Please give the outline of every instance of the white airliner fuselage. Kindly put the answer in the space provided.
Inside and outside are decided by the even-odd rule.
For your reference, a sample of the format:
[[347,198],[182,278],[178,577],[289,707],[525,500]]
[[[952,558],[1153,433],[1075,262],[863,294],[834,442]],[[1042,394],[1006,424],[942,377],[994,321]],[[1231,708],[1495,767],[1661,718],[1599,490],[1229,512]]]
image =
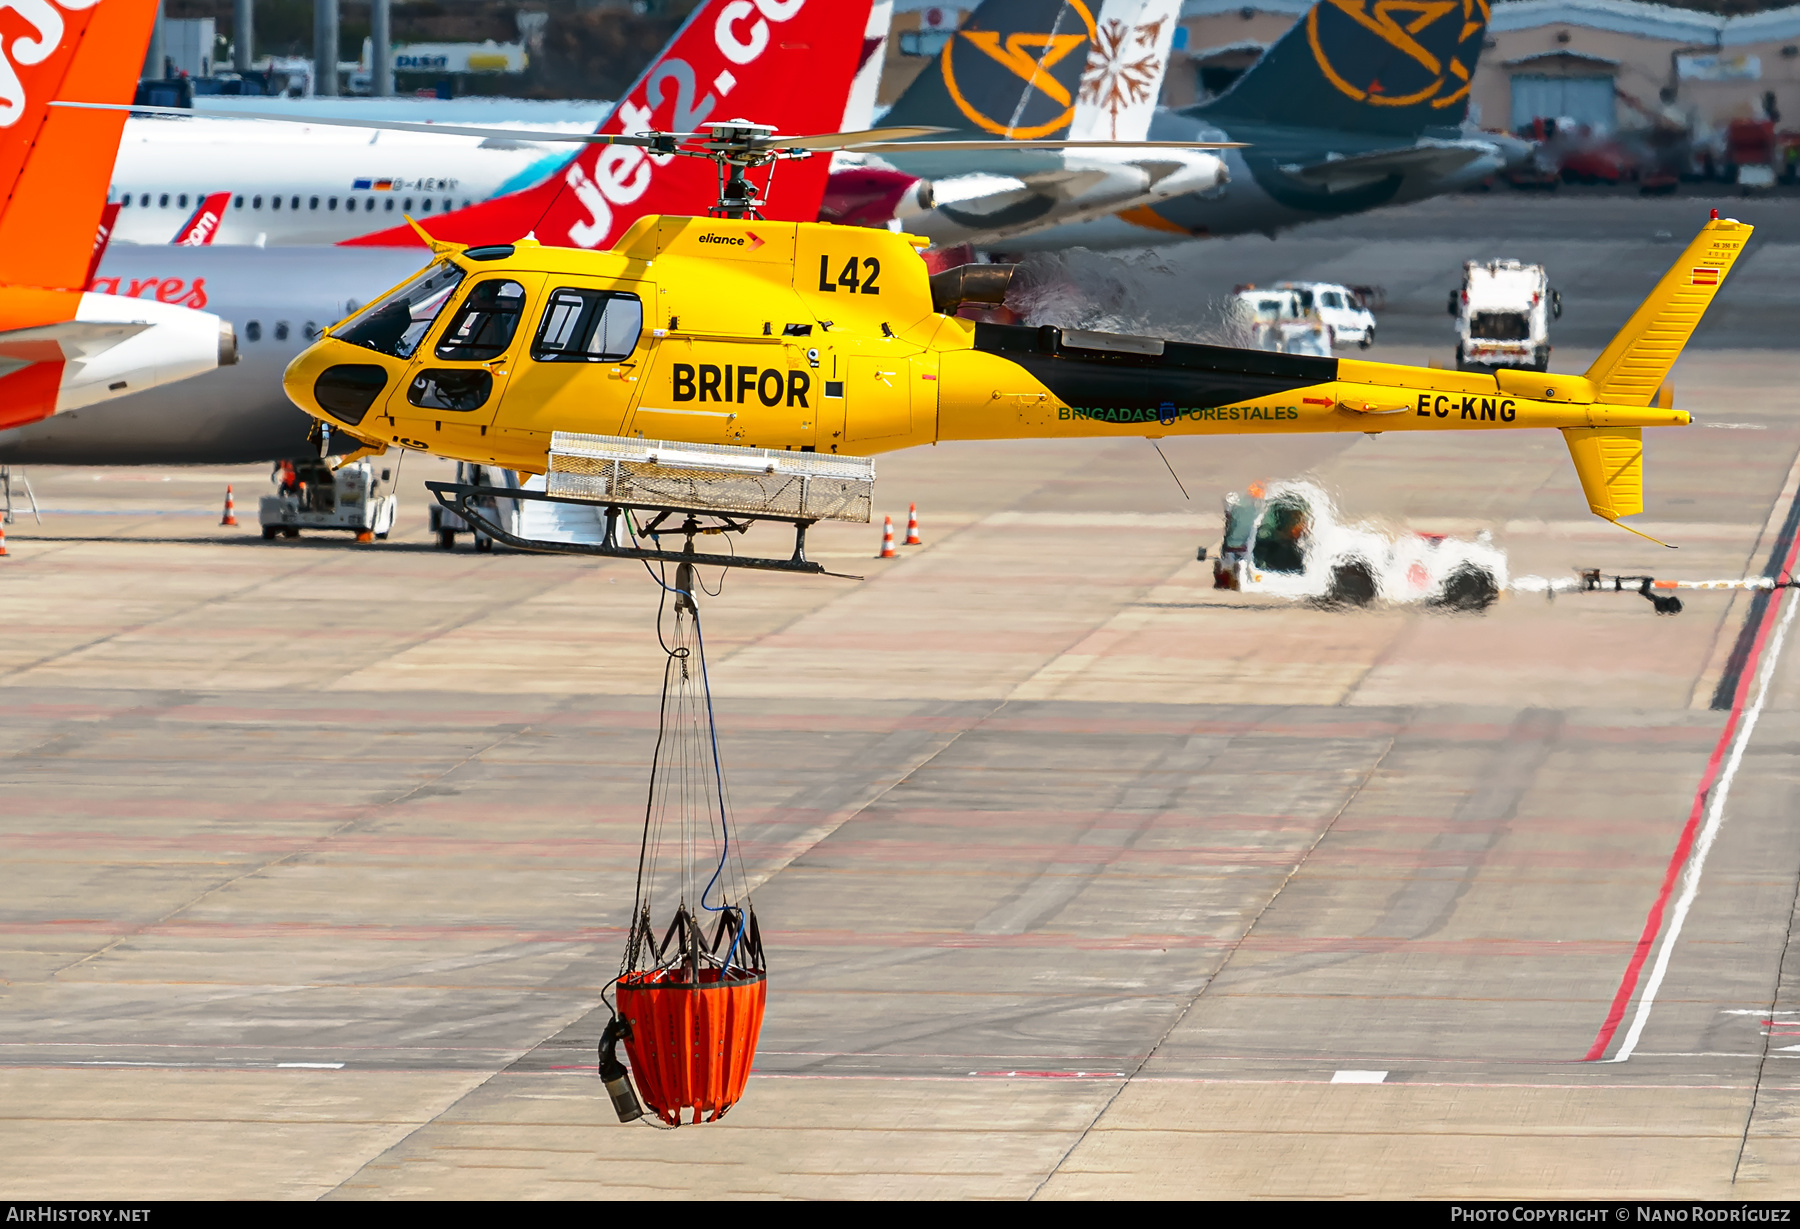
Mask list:
[[[424,219],[536,183],[561,168],[578,146],[303,125],[277,121],[196,118],[175,120],[135,117],[128,122],[114,169],[108,201],[121,203],[112,243],[168,244],[200,201],[211,191],[234,194],[214,242],[220,244],[310,245],[335,243],[402,224],[403,213]],[[576,122],[509,126],[552,132],[591,131],[592,126]]]

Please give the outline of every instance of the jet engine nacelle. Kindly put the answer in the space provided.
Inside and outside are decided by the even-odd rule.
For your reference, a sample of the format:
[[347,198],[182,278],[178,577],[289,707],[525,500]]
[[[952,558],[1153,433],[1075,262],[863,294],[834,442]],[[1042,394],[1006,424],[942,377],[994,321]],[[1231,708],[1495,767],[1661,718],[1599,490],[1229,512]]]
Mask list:
[[909,230],[927,236],[939,247],[959,244],[996,245],[1054,227],[1149,205],[1177,196],[1210,193],[1229,181],[1226,162],[1211,153],[1121,144],[1109,147],[1073,149],[1052,154],[1026,150],[1017,157],[991,157],[991,169],[950,177],[940,176],[935,184],[936,209],[908,223]]
[[90,326],[75,337],[59,339],[65,360],[55,407],[56,413],[76,409],[180,380],[238,362],[237,341],[232,325],[211,313],[140,298],[94,293],[83,293],[73,324]]
[[931,181],[896,170],[871,167],[849,167],[831,172],[820,210],[820,220],[845,225],[884,227],[891,221],[902,221],[930,211],[935,205],[935,192]]

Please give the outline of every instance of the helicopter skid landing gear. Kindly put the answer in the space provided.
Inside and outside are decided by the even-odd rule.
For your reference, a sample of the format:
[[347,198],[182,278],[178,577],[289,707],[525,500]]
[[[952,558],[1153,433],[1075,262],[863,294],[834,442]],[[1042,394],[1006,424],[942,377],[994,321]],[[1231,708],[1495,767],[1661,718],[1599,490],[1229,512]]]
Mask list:
[[[434,481],[425,484],[442,505],[481,530],[483,535],[520,550],[763,570],[815,575],[842,576],[805,557],[805,533],[817,518],[738,514],[689,508],[632,504],[605,507],[604,520],[608,530],[600,542],[551,541],[519,537],[493,521],[481,501],[499,496],[593,508],[596,501],[567,499],[522,489],[501,490],[484,486]],[[729,553],[697,553],[695,538],[730,533],[744,535],[758,520],[791,524],[795,533],[793,554],[786,559]],[[633,513],[650,518],[634,526],[631,541],[647,540],[651,545],[619,545],[626,517]],[[675,534],[686,540],[682,550],[663,549],[661,539]]]

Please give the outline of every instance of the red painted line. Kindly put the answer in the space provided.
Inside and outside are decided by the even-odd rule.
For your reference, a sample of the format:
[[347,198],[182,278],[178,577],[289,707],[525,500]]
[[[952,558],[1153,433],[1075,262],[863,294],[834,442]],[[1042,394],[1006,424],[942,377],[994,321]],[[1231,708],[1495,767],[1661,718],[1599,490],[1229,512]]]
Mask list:
[[[1681,871],[1689,857],[1707,801],[1735,733],[1756,676],[1760,659],[1781,604],[1779,597],[1765,606],[1762,621],[1739,679],[1729,716],[1698,785],[1688,817],[1669,861],[1661,888],[1648,914],[1644,928],[1613,999],[1610,1010],[1584,1060],[1597,1061],[1603,1058],[1615,1035],[1638,984],[1641,971],[1661,927],[1665,910]],[[1800,551],[1800,535],[1796,536],[1784,562],[1784,571],[1791,574]]]

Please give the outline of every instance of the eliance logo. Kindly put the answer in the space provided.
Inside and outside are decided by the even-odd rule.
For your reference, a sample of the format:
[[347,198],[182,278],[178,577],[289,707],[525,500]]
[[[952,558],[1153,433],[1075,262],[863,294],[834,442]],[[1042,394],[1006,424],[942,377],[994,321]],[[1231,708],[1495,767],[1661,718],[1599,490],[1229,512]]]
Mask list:
[[33,66],[43,63],[56,51],[63,41],[66,26],[59,8],[71,12],[85,11],[97,4],[99,0],[22,0],[0,0],[0,9],[11,9],[33,28],[32,35],[14,39],[9,45],[0,44],[0,128],[11,127],[25,114],[27,97],[16,66]]
[[700,235],[697,242],[705,244],[721,244],[741,247],[745,245],[745,239],[729,236],[709,233]]

